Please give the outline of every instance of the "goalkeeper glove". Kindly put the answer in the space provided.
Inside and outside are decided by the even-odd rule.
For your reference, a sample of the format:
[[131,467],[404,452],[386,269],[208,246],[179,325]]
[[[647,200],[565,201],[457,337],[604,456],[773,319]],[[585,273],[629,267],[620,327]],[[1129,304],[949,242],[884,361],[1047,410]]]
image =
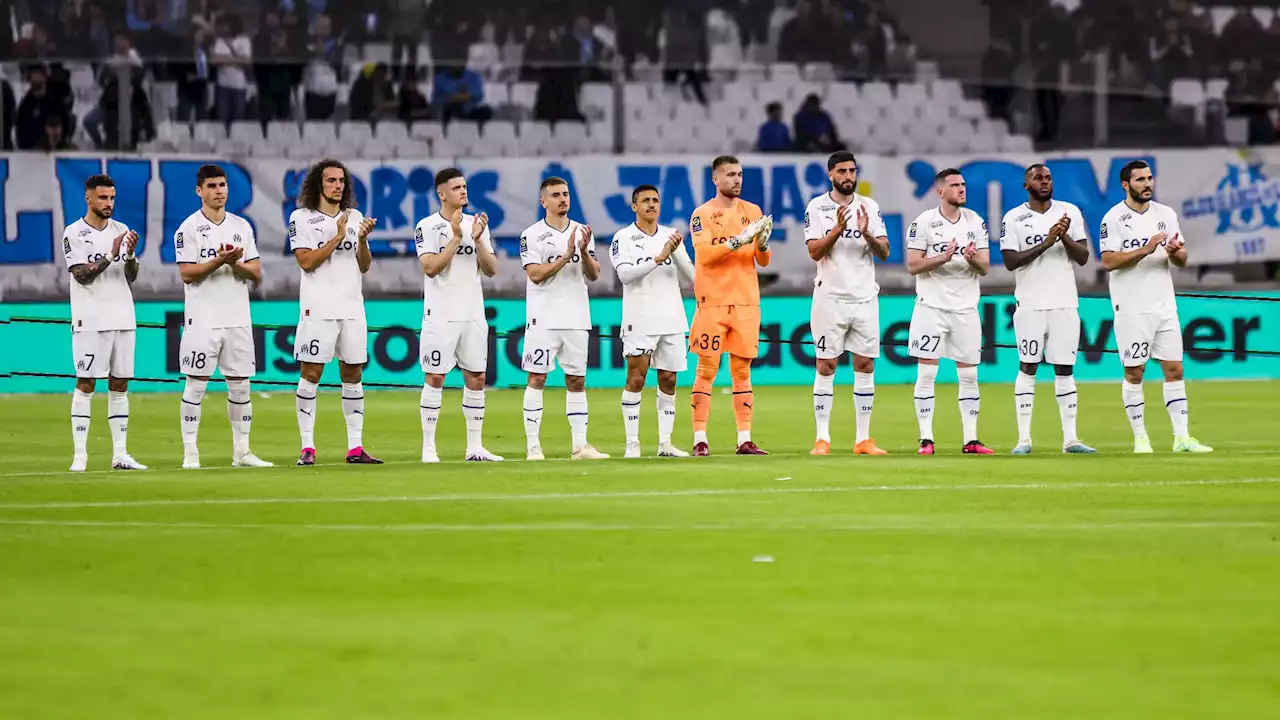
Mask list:
[[760,241],[759,244],[759,250],[762,252],[768,251],[769,243],[773,227],[773,221],[771,216],[765,216],[761,218],[763,225],[759,232]]

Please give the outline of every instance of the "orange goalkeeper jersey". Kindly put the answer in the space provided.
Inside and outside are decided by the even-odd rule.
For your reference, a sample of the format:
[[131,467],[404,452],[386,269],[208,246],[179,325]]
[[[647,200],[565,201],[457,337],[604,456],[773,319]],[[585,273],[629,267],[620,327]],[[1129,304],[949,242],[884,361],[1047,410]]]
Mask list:
[[762,210],[756,205],[738,198],[730,209],[719,208],[711,201],[697,208],[691,217],[690,228],[693,239],[695,258],[695,295],[698,306],[760,305],[760,296],[756,265],[768,266],[771,258],[770,251],[758,252],[754,243],[740,247],[734,252],[727,243],[730,238],[740,234],[749,224],[762,217]]

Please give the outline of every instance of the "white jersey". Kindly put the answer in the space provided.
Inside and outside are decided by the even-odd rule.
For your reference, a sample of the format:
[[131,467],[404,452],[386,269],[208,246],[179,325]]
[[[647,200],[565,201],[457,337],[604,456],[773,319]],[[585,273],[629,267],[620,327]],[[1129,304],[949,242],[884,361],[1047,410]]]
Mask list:
[[692,263],[683,246],[678,247],[664,263],[655,267],[654,257],[661,254],[666,243],[675,230],[669,227],[659,226],[653,235],[647,234],[633,223],[615,234],[611,246],[611,260],[620,277],[630,268],[642,268],[649,271],[638,279],[623,284],[623,331],[651,336],[684,334],[689,328],[679,282],[681,274],[692,281]]
[[[464,214],[460,222],[462,236],[457,251],[448,265],[434,277],[425,277],[423,322],[440,321],[486,321],[480,270],[478,266],[476,245],[473,239],[474,215]],[[415,244],[418,257],[440,253],[451,241],[453,233],[450,222],[437,212],[419,221],[415,230]],[[493,246],[487,226],[480,238],[485,247],[493,253]]]
[[947,220],[937,207],[920,214],[909,226],[907,236],[907,248],[911,250],[923,250],[926,257],[931,258],[944,254],[949,244],[954,240],[959,248],[950,261],[935,269],[916,276],[916,293],[918,303],[941,310],[956,312],[976,310],[980,297],[979,273],[963,258],[963,251],[971,243],[979,250],[988,250],[988,233],[986,224],[977,213],[967,208],[961,208],[958,220],[954,223]]
[[[868,214],[868,229],[872,237],[888,236],[878,204],[872,199],[855,193],[848,206],[850,214],[848,224],[827,255],[817,262],[814,295],[844,302],[865,302],[878,297],[879,287],[875,279],[874,256],[857,227],[857,214],[860,207]],[[805,219],[805,241],[823,239],[837,224],[837,213],[840,206],[828,192],[811,200],[806,208]]]
[[[135,308],[130,286],[125,276],[125,268],[121,256],[113,256],[111,265],[86,286],[70,276],[70,297],[73,331],[135,330],[136,326]],[[109,218],[103,230],[96,230],[81,218],[65,228],[62,243],[67,267],[92,263],[111,255],[115,238],[128,232],[128,228],[121,222]]]
[[[1078,307],[1078,295],[1073,264],[1060,240],[1030,263],[1014,270],[1016,299],[1019,307],[1035,310],[1070,309]],[[1045,242],[1051,228],[1065,215],[1071,220],[1067,238],[1076,241],[1087,241],[1088,237],[1082,213],[1075,204],[1054,199],[1045,213],[1036,212],[1024,203],[1005,214],[1000,226],[1000,246],[1002,250],[1028,251]]]
[[[1109,285],[1113,308],[1116,313],[1145,313],[1176,314],[1176,304],[1168,254],[1161,248],[1140,260],[1137,264],[1110,272]],[[1135,211],[1122,201],[1113,207],[1103,218],[1099,236],[1100,250],[1104,252],[1126,252],[1142,247],[1150,237],[1163,232],[1170,238],[1180,233],[1177,215],[1171,207],[1152,201],[1144,214]]]
[[[230,266],[224,265],[197,283],[184,284],[186,324],[206,328],[251,327],[248,281],[237,277]],[[245,249],[241,261],[257,260],[259,255],[252,226],[242,217],[227,212],[221,224],[215,224],[205,216],[202,210],[192,214],[181,224],[174,237],[176,259],[179,264],[201,264],[215,258],[220,247],[234,245]]]
[[[301,316],[321,319],[365,319],[362,277],[356,258],[359,227],[364,218],[360,211],[351,209],[347,224],[346,238],[339,242],[331,256],[311,273],[301,269],[300,296]],[[290,250],[317,249],[336,236],[337,230],[337,216],[331,217],[319,211],[300,208],[291,213],[288,230]]]
[[[577,247],[568,247],[575,229],[579,229],[578,242],[585,228],[572,220],[563,231],[553,228],[542,220],[527,228],[521,235],[521,266],[556,262],[567,251],[573,253],[573,258],[555,275],[538,284],[527,280],[526,316],[528,325],[552,330],[591,330],[588,292],[582,262]],[[588,252],[594,259],[594,248],[589,248]]]

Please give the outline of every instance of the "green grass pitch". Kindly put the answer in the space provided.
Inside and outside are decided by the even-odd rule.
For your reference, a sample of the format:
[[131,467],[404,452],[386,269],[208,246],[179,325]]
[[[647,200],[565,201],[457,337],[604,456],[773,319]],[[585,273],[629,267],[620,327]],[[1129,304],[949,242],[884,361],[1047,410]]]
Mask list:
[[[104,386],[95,399],[89,474],[71,476],[67,396],[0,396],[4,466],[0,470],[0,718],[44,719],[367,718],[1280,718],[1280,383],[1189,383],[1192,432],[1218,451],[1206,456],[1173,455],[1158,383],[1147,386],[1148,424],[1157,454],[1133,457],[1118,382],[1081,386],[1080,432],[1102,455],[1063,457],[1052,383],[1041,375],[1035,421],[1036,455],[1008,457],[1015,436],[1011,387],[984,385],[980,436],[1002,456],[961,457],[955,386],[940,386],[935,422],[941,456],[917,459],[910,386],[879,387],[873,429],[888,458],[853,458],[852,397],[845,377],[837,390],[832,457],[810,458],[813,423],[809,388],[767,388],[757,392],[755,438],[773,457],[734,458],[730,396],[715,396],[711,459],[624,461],[618,391],[592,391],[590,438],[615,460],[570,462],[562,392],[548,391],[543,439],[549,462],[421,466],[417,393],[368,393],[365,446],[389,462],[381,467],[343,467],[345,440],[337,392],[322,393],[317,416],[321,467],[298,469],[292,392],[255,396],[254,449],[281,466],[268,470],[232,470],[224,395],[209,393],[201,426],[203,471],[181,471],[177,395],[133,394],[130,450],[151,472],[110,473]],[[486,444],[511,460],[524,457],[518,390],[489,393]],[[446,459],[461,458],[463,430],[459,393],[447,392],[438,446]],[[643,404],[645,452],[656,449],[652,388]],[[677,439],[688,446],[688,390],[681,389]]]

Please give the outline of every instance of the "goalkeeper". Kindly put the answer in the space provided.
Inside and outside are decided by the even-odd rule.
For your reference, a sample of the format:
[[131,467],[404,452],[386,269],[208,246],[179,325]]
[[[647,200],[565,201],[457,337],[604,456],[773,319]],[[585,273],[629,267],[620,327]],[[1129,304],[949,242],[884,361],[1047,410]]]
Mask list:
[[767,455],[751,441],[753,398],[750,373],[751,360],[758,356],[760,321],[760,296],[756,265],[768,266],[771,258],[767,243],[772,231],[772,217],[764,217],[759,207],[741,199],[743,172],[740,162],[732,156],[720,156],[713,161],[712,167],[716,196],[695,210],[690,223],[695,255],[695,287],[696,309],[690,336],[690,350],[699,356],[692,396],[692,412],[694,436],[693,456],[706,456],[710,454],[706,431],[711,405],[711,391],[724,352],[729,354],[737,431],[737,455]]

